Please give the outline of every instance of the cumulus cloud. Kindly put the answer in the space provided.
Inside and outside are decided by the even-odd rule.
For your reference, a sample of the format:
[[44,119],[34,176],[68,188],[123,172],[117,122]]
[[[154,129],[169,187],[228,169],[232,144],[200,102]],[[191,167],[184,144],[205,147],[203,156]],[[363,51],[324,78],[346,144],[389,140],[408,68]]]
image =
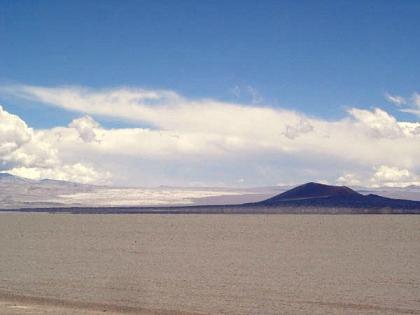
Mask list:
[[32,136],[32,131],[26,124],[26,123],[17,116],[11,114],[6,111],[0,105],[0,158],[4,163],[4,160],[7,156],[15,151],[25,143],[29,142]]
[[380,182],[393,182],[398,181],[405,180],[410,177],[410,172],[406,169],[400,169],[396,167],[391,167],[384,165],[382,165],[377,168],[375,173],[373,177],[373,180],[377,180]]
[[75,181],[86,183],[99,181],[101,177],[96,170],[81,163],[67,164],[62,161],[58,155],[57,149],[53,144],[46,141],[43,135],[46,131],[37,131],[29,128],[25,122],[17,116],[9,113],[0,106],[0,169],[19,176],[35,179],[49,178]]
[[[420,123],[399,121],[384,110],[377,108],[371,110],[351,108],[343,119],[329,121],[288,110],[253,104],[228,103],[210,99],[188,99],[172,91],[125,88],[105,90],[96,90],[74,87],[53,87],[15,86],[1,89],[14,96],[82,113],[86,115],[73,121],[69,125],[45,130],[28,131],[33,139],[16,153],[21,155],[18,165],[28,173],[31,167],[55,169],[52,165],[74,165],[80,163],[119,172],[125,163],[144,177],[129,180],[141,182],[148,174],[160,172],[192,181],[203,180],[194,176],[202,169],[210,168],[214,174],[215,164],[235,181],[245,175],[236,173],[231,167],[233,162],[253,165],[255,177],[259,169],[272,169],[272,165],[266,167],[267,161],[288,160],[289,165],[276,167],[290,169],[297,160],[310,164],[314,161],[327,170],[326,178],[338,178],[339,183],[349,182],[356,186],[361,181],[351,172],[343,175],[328,165],[350,165],[354,168],[370,169],[381,165],[409,171],[412,177],[420,167]],[[148,128],[104,128],[95,120],[94,116],[104,116],[127,120],[152,127]],[[38,164],[26,156],[42,156],[41,152],[31,155],[34,149],[44,147],[43,151],[50,152],[38,162],[46,162],[50,156],[49,165]],[[387,181],[386,177],[378,175],[368,183],[374,185]],[[105,170],[89,176],[94,181],[107,174]],[[289,180],[291,178],[277,178],[275,182]],[[41,172],[32,172],[41,176]],[[247,178],[247,184],[253,181]]]
[[342,175],[336,180],[336,183],[340,185],[357,186],[362,185],[362,181],[357,174],[347,173]]
[[72,121],[69,125],[70,128],[72,128],[76,129],[81,139],[86,142],[99,141],[96,131],[100,126],[99,125],[92,117],[88,116],[84,116],[84,117],[79,118]]
[[381,165],[373,170],[376,170],[370,180],[372,186],[384,186],[395,187],[413,185],[420,185],[420,177],[412,173],[407,169],[384,165]]
[[373,137],[380,138],[392,138],[401,137],[404,132],[401,125],[397,121],[395,118],[386,112],[378,108],[376,108],[372,111],[361,109],[354,108],[349,110],[350,115],[352,115],[356,120],[361,128],[365,128]]
[[420,176],[419,176],[407,169],[386,165],[373,166],[369,172],[363,171],[352,173],[346,173],[340,176],[336,181],[337,183],[345,185],[354,186],[379,187],[403,187],[411,185],[420,185]]

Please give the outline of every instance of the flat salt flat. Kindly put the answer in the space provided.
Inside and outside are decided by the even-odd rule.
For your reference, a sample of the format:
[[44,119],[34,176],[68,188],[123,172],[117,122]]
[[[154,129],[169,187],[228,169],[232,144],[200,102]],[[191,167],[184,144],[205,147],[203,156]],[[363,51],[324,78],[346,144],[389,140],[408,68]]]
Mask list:
[[420,314],[420,216],[400,215],[178,215],[100,215],[0,213],[0,314],[103,314],[104,310],[109,314],[194,314]]

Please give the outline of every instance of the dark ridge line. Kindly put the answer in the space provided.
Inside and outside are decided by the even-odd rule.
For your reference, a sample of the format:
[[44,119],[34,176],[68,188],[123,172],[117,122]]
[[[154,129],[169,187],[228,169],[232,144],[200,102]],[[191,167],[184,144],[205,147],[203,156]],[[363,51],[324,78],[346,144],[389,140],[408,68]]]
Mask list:
[[215,206],[211,205],[203,205],[199,206],[147,207],[71,207],[49,208],[29,208],[7,209],[0,209],[0,212],[27,213],[40,213],[63,214],[331,214],[335,215],[344,214],[420,214],[420,209],[404,209],[381,207],[383,208],[366,208],[336,207],[298,206],[258,206],[228,205]]

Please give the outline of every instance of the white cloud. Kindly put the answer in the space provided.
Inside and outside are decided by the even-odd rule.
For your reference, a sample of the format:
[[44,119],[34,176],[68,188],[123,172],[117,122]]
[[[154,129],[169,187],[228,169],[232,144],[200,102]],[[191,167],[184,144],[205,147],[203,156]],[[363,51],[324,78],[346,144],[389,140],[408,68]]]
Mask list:
[[420,94],[418,93],[414,93],[411,98],[411,106],[412,107],[403,109],[402,111],[417,115],[419,118],[420,116]]
[[372,111],[361,109],[354,108],[349,110],[349,112],[356,120],[361,128],[365,128],[373,137],[382,138],[392,138],[401,137],[403,133],[402,129],[395,118],[386,112],[378,108],[376,108]]
[[84,165],[80,163],[69,165],[60,165],[59,167],[51,168],[25,167],[16,167],[8,171],[8,173],[15,175],[32,179],[43,179],[47,178],[51,179],[68,181],[84,183],[106,183],[106,180],[111,176],[109,172],[103,173],[98,172],[94,168]]
[[[117,176],[125,171],[127,182],[137,184],[148,182],[147,178],[153,178],[166,184],[172,178],[179,178],[181,182],[204,181],[200,176],[231,178],[231,183],[249,174],[238,174],[236,170],[242,165],[245,171],[253,174],[246,177],[248,184],[258,180],[259,169],[270,169],[268,176],[284,176],[289,178],[272,178],[272,181],[300,181],[295,175],[290,175],[291,170],[298,161],[327,171],[321,177],[332,179],[342,176],[339,182],[350,182],[355,186],[360,179],[340,174],[340,169],[333,169],[330,165],[349,165],[353,168],[371,169],[379,164],[407,170],[413,175],[420,167],[420,123],[398,121],[395,117],[379,108],[371,110],[351,108],[344,119],[329,121],[315,118],[296,112],[279,108],[223,102],[210,99],[188,99],[172,91],[133,89],[94,90],[71,87],[50,88],[27,86],[16,86],[1,89],[19,97],[94,116],[105,116],[147,124],[152,128],[126,128],[110,129],[104,128],[89,115],[75,120],[67,126],[31,131],[33,140],[23,146],[13,154],[21,160],[16,167],[24,167],[27,173],[29,168],[57,169],[57,165],[89,165],[94,169],[106,170]],[[88,177],[93,181],[105,179],[108,173],[95,171],[99,176],[92,174]],[[299,175],[305,181],[303,170]],[[33,172],[39,176],[44,176],[39,172]],[[64,176],[56,172],[56,177]],[[33,154],[36,149],[42,151]]]
[[393,105],[401,106],[407,104],[407,102],[405,98],[401,96],[396,95],[392,95],[386,92],[385,97],[388,102],[395,104]]
[[375,174],[374,173],[374,178],[380,181],[397,181],[404,180],[410,177],[410,173],[408,170],[404,169],[400,169],[395,167],[391,167],[383,165],[381,165],[381,166],[377,168]]
[[403,112],[411,113],[420,117],[420,94],[416,92],[414,93],[413,93],[411,97],[404,97],[395,95],[391,95],[387,93],[385,95],[386,100],[400,107],[402,107],[400,110]]
[[100,127],[98,123],[95,121],[90,116],[86,116],[73,120],[68,127],[76,129],[81,139],[86,142],[99,141],[95,130],[96,130]]
[[285,132],[283,133],[287,138],[291,139],[296,139],[299,135],[313,131],[314,128],[307,119],[301,119],[297,124],[293,125],[287,125],[286,123]]
[[32,134],[32,130],[27,126],[25,122],[18,117],[7,112],[0,106],[0,161],[4,162],[4,160],[7,156],[15,151],[24,144],[30,141]]
[[35,179],[47,178],[68,180],[87,183],[100,181],[100,177],[96,170],[79,162],[71,164],[65,164],[58,156],[57,148],[53,146],[43,137],[44,131],[37,131],[28,127],[24,121],[17,116],[9,113],[0,106],[0,170],[7,170],[9,173],[24,177]]
[[375,167],[375,172],[370,180],[373,186],[388,186],[390,187],[397,186],[420,185],[420,178],[409,171],[410,170],[390,166],[382,165],[376,168]]
[[336,181],[336,183],[341,185],[356,186],[362,185],[362,182],[360,178],[355,174],[350,173],[346,173],[338,178]]
[[353,173],[346,173],[340,176],[336,181],[339,184],[354,186],[377,187],[404,187],[410,185],[420,185],[420,177],[412,172],[410,170],[393,166],[382,165],[372,167],[370,171],[361,170],[357,170]]

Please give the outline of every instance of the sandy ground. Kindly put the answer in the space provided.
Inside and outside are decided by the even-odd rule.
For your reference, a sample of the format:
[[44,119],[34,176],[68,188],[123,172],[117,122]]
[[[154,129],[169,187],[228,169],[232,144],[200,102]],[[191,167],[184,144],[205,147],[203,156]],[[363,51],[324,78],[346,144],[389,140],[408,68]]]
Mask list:
[[[172,310],[150,310],[137,307],[128,307],[105,304],[93,303],[84,303],[72,301],[59,300],[48,298],[38,297],[20,296],[3,292],[0,292],[0,314],[5,315],[50,315],[54,314],[69,315],[97,315],[102,314],[115,315],[128,315],[132,314],[143,315],[208,315],[210,314],[188,312]],[[402,308],[384,307],[376,305],[349,303],[328,303],[305,301],[299,301],[306,306],[297,313],[287,310],[279,310],[279,314],[335,314],[339,315],[354,314],[369,314],[373,315],[386,314],[420,314],[420,310]],[[225,311],[218,314],[228,314]]]
[[202,313],[191,313],[179,311],[157,310],[150,310],[137,307],[129,307],[105,304],[93,303],[86,303],[73,301],[69,301],[50,298],[18,295],[0,290],[0,314],[5,315],[32,315],[43,314],[47,315],[51,314],[72,315],[97,315],[101,314],[118,315],[127,315],[131,314],[146,315],[205,315]]
[[376,215],[124,215],[83,215],[61,214],[3,213],[0,217],[0,315],[35,314],[158,314],[313,315],[336,314],[345,315],[420,314],[420,216]]

